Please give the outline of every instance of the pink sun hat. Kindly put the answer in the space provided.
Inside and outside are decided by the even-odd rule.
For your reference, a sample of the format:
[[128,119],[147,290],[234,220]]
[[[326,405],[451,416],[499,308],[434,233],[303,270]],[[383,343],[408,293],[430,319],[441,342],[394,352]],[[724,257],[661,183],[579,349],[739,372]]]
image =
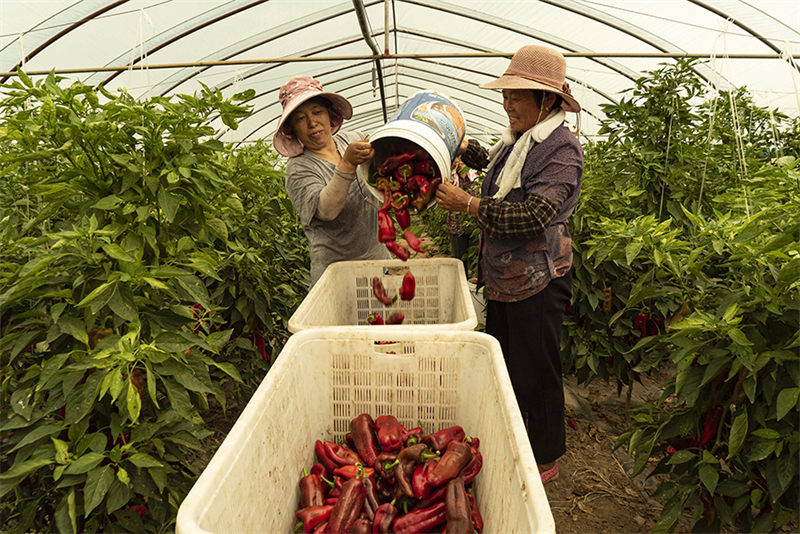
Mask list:
[[343,121],[352,117],[353,110],[348,100],[336,93],[324,91],[321,82],[309,76],[298,76],[291,79],[282,86],[279,91],[279,101],[284,109],[277,125],[276,132],[273,137],[273,145],[280,154],[287,157],[292,157],[302,154],[304,150],[302,143],[297,139],[285,122],[294,110],[304,102],[316,96],[322,96],[331,103],[331,133],[335,134],[341,126]]

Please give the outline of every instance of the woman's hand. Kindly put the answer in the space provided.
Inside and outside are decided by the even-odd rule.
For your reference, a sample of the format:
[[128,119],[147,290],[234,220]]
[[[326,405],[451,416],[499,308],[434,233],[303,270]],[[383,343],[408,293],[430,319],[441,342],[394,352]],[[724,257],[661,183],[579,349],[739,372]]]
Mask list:
[[446,183],[439,184],[436,194],[438,206],[447,211],[466,212],[472,214],[477,212],[477,207],[479,200],[460,188],[452,184]]
[[355,172],[357,166],[371,159],[374,155],[374,150],[368,140],[356,141],[349,144],[344,153],[338,166],[342,172],[346,172],[350,173]]

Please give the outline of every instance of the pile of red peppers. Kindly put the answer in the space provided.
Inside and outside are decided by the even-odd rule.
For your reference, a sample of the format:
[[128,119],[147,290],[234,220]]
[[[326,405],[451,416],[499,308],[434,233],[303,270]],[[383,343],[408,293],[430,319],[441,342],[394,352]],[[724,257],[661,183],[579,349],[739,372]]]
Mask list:
[[[370,183],[383,193],[383,202],[378,212],[379,239],[394,256],[404,261],[410,257],[411,250],[421,253],[427,248],[409,228],[411,220],[409,208],[414,207],[417,213],[422,212],[434,196],[439,185],[442,181],[438,168],[423,149],[416,149],[389,156],[375,166],[375,171],[370,178]],[[408,247],[402,245],[396,242],[395,219],[399,226]]]
[[342,443],[317,440],[315,444],[316,462],[309,472],[305,470],[299,484],[300,497],[295,531],[318,534],[387,534],[419,534],[431,532],[445,532],[449,534],[470,534],[483,531],[483,521],[472,490],[472,482],[481,469],[482,461],[478,438],[466,436],[462,426],[455,425],[427,435],[421,426],[408,430],[393,415],[382,415],[373,420],[369,414],[363,413],[351,420],[350,429]]

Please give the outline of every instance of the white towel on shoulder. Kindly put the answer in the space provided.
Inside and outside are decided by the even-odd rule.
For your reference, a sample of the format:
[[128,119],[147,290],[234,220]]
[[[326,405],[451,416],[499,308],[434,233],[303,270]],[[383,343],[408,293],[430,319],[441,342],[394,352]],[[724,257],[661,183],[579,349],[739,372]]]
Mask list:
[[495,164],[497,159],[503,148],[514,144],[513,148],[497,180],[498,190],[492,197],[501,200],[513,189],[521,187],[521,171],[528,153],[533,144],[542,142],[558,127],[563,123],[566,115],[565,111],[561,108],[551,111],[546,118],[525,132],[515,141],[511,129],[507,127],[499,140],[489,151],[490,162],[487,169],[491,169]]

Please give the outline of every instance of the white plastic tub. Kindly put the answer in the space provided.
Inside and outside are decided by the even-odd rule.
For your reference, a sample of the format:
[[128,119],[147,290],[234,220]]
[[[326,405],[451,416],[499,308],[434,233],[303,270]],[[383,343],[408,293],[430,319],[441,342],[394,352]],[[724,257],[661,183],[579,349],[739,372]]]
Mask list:
[[299,497],[298,483],[303,469],[314,464],[314,444],[317,439],[341,439],[349,429],[350,420],[360,413],[392,414],[409,427],[421,421],[430,432],[458,423],[467,434],[478,437],[485,464],[473,483],[487,534],[555,532],[554,522],[497,341],[484,333],[463,331],[439,331],[412,328],[391,332],[391,345],[377,344],[383,339],[366,330],[309,329],[291,337],[268,374],[178,510],[176,534],[205,533],[291,533],[296,520],[294,515]]
[[[308,328],[323,327],[357,326],[374,329],[378,328],[403,329],[410,325],[422,326],[435,329],[473,330],[478,324],[462,262],[454,258],[419,258],[406,261],[398,260],[351,261],[332,263],[326,270],[290,318],[288,324],[289,331],[295,333]],[[410,301],[397,300],[393,305],[385,306],[373,296],[372,278],[377,275],[382,281],[389,295],[396,295],[404,275],[409,268],[415,277],[416,283],[415,297]],[[402,312],[405,317],[402,325],[380,327],[367,324],[366,319],[370,313],[378,312],[385,318],[394,311]]]

